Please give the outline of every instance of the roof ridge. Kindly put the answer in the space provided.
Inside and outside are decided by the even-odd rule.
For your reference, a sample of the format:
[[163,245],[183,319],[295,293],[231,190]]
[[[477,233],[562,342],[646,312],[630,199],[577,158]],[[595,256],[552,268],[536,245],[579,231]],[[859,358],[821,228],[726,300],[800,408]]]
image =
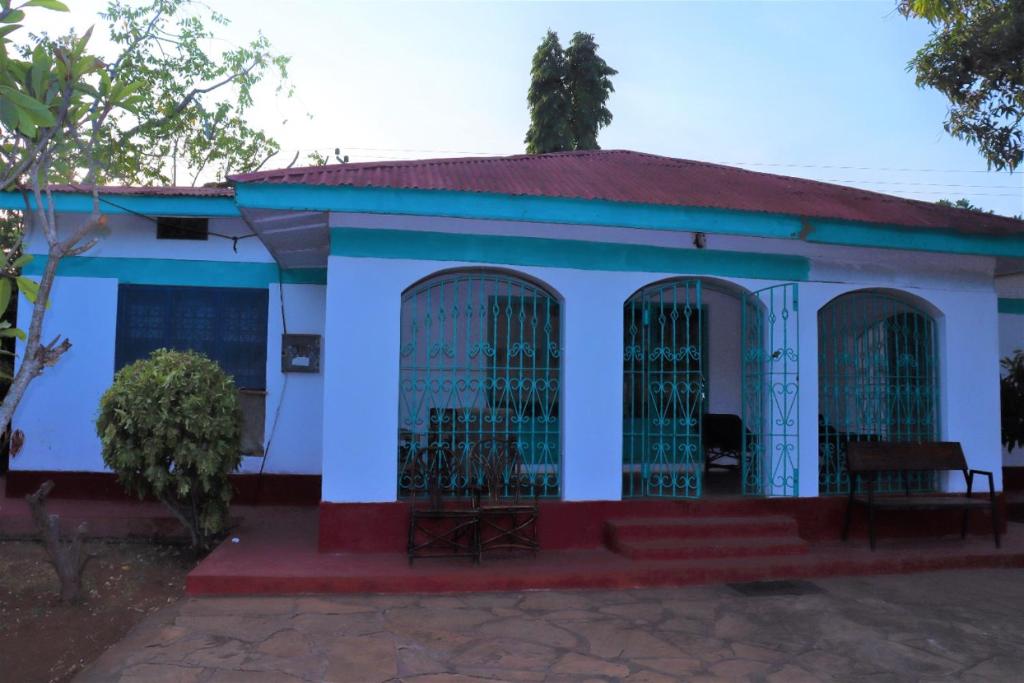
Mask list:
[[673,158],[630,150],[619,149],[599,150],[570,150],[537,154],[524,153],[511,155],[446,157],[400,160],[384,160],[327,164],[321,166],[311,165],[245,173],[232,174],[228,180],[246,176],[259,176],[268,177],[314,171],[327,172],[351,170],[367,170],[377,168],[391,168],[398,167],[407,168],[501,162],[536,162],[568,157],[602,156],[612,154],[620,154],[670,160]]

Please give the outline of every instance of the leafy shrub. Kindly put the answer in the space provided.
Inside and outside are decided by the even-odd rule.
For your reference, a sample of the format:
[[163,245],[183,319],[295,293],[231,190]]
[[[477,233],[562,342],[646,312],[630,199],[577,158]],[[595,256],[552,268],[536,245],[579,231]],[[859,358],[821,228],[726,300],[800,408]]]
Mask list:
[[104,463],[114,471],[125,488],[140,497],[152,496],[164,503],[189,530],[193,547],[197,552],[209,549],[214,539],[226,526],[232,489],[227,476],[240,465],[241,413],[235,383],[215,362],[198,353],[158,349],[149,358],[127,365],[116,374],[113,384],[102,396],[96,426],[102,445]]
[[1002,359],[1001,364],[1003,371],[1000,382],[1002,437],[1003,444],[1010,452],[1016,447],[1024,446],[1024,352],[1018,350],[1012,356]]

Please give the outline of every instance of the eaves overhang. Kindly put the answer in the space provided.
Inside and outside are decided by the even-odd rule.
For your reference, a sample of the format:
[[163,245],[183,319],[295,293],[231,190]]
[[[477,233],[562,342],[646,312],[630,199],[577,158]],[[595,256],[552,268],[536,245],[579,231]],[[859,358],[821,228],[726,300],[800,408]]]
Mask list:
[[235,184],[235,202],[244,209],[370,213],[599,226],[707,233],[798,240],[827,245],[865,247],[1002,257],[1024,257],[1024,229],[1018,234],[963,233],[952,228],[930,228],[815,218],[792,215],[700,207],[626,203],[603,200],[529,196],[457,191],[364,187],[247,183]]

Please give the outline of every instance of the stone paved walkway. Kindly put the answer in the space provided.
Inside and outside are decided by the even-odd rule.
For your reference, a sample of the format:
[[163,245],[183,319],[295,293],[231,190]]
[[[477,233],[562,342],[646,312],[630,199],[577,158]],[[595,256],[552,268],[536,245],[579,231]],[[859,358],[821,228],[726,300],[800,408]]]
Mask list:
[[727,586],[643,590],[429,595],[322,596],[286,598],[209,598],[184,600],[151,616],[77,678],[78,682],[105,681],[137,682],[386,681],[615,681],[644,682],[742,680],[793,683],[824,680],[861,681],[1024,681],[1024,570],[975,570],[926,574],[818,580],[819,592],[800,595],[745,596]]

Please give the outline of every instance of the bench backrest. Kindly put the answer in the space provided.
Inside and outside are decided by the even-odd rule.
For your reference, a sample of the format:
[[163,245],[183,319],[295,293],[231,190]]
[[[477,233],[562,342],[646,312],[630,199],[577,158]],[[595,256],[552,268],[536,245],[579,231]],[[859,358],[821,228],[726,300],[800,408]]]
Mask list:
[[848,471],[853,472],[967,470],[967,462],[959,442],[918,442],[851,441],[847,446],[846,458]]

